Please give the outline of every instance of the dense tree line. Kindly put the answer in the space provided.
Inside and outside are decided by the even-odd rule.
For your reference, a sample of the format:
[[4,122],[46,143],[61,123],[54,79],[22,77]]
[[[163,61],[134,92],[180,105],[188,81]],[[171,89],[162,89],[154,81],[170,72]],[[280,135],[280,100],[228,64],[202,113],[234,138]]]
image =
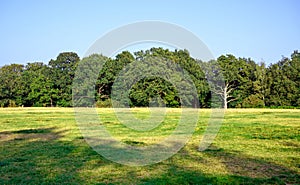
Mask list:
[[[128,95],[130,99],[130,106],[149,106],[151,100],[159,98],[161,103],[168,107],[180,107],[182,99],[186,99],[188,105],[192,107],[211,107],[213,102],[211,100],[212,94],[218,94],[223,106],[232,108],[237,107],[247,108],[262,107],[300,107],[300,52],[294,51],[289,59],[284,57],[276,63],[268,66],[263,63],[256,63],[249,58],[238,58],[232,55],[223,55],[214,60],[207,62],[200,61],[191,57],[187,50],[179,50],[171,51],[167,49],[159,48],[152,48],[148,50],[132,53],[125,51],[119,54],[114,58],[109,58],[98,54],[94,54],[81,60],[75,52],[68,52],[60,53],[55,60],[50,60],[47,65],[41,62],[29,63],[25,65],[16,64],[6,65],[0,68],[0,107],[28,106],[43,106],[48,107],[55,106],[68,107],[72,106],[72,83],[78,63],[91,60],[96,61],[106,59],[106,62],[99,74],[95,86],[95,99],[97,102],[96,106],[103,107],[107,107],[111,106],[111,95],[113,85],[121,70],[129,64],[135,61],[143,62],[146,57],[158,57],[162,59],[171,61],[186,71],[196,88],[197,95],[191,94],[186,95],[187,97],[179,97],[179,91],[170,82],[162,78],[153,76],[141,79],[131,87]],[[214,83],[210,86],[207,79]],[[225,83],[219,84],[220,78]]]

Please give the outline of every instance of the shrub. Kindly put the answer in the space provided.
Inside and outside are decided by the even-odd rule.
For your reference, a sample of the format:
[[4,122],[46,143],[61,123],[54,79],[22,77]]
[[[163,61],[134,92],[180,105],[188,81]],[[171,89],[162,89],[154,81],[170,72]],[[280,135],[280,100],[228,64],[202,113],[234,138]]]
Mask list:
[[112,106],[111,99],[107,99],[103,100],[98,100],[96,103],[96,107],[99,108],[111,108]]
[[264,102],[260,96],[261,95],[256,94],[252,94],[254,95],[251,95],[244,99],[241,104],[241,107],[246,108],[261,108],[265,107],[265,103]]

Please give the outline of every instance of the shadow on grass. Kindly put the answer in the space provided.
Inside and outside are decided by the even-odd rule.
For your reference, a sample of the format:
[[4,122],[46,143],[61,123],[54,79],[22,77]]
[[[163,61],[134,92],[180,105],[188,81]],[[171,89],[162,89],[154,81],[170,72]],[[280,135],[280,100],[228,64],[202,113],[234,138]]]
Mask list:
[[[227,174],[222,175],[218,174],[210,174],[204,173],[196,164],[192,167],[188,167],[188,165],[176,164],[177,156],[173,163],[169,164],[165,171],[159,176],[154,178],[152,177],[142,179],[143,184],[300,184],[300,174],[285,167],[265,161],[261,159],[253,158],[244,155],[240,153],[235,154],[230,152],[225,151],[221,148],[210,147],[207,151],[204,151],[205,156],[216,159],[222,163],[225,167]],[[198,160],[198,164],[203,163],[207,163],[205,158],[198,157],[192,154],[183,149],[176,155],[182,155],[186,159],[184,163],[186,164],[190,162],[193,163]],[[212,170],[216,166],[211,166]],[[161,164],[157,164],[153,166],[158,166]]]
[[92,158],[99,157],[99,155],[87,146],[83,140],[79,138],[75,141],[66,141],[62,139],[64,132],[62,131],[55,131],[55,128],[44,128],[40,129],[31,129],[12,131],[0,132],[0,184],[39,184],[43,183],[50,184],[58,184],[63,183],[74,184],[85,183],[79,176],[77,170],[83,166],[86,162]]
[[48,128],[44,129],[28,129],[13,131],[11,133],[19,134],[23,134],[38,133],[49,133],[54,129],[52,128]]
[[242,152],[230,151],[225,151],[219,148],[207,149],[206,154],[219,160],[225,165],[228,172],[233,175],[229,176],[229,181],[235,182],[239,184],[300,184],[300,174],[286,167],[266,161],[266,160],[258,158],[254,158],[241,153]]
[[[77,137],[72,140],[64,138],[65,131],[56,132],[56,128],[42,128],[40,129],[31,129],[8,132],[0,132],[0,184],[102,184],[107,184],[111,183],[116,184],[299,184],[300,177],[297,173],[279,165],[273,164],[264,160],[251,157],[218,148],[212,148],[204,152],[204,155],[216,159],[222,163],[228,173],[223,175],[213,174],[208,174],[198,168],[188,168],[185,164],[192,163],[196,166],[206,161],[205,159],[184,149],[171,158],[158,164],[142,167],[130,167],[117,164],[109,161],[100,156],[87,145],[82,137]],[[182,165],[181,160],[186,162]],[[128,144],[137,144],[133,142]]]
[[215,176],[204,174],[200,172],[187,169],[181,169],[181,167],[177,166],[171,166],[166,172],[166,173],[161,175],[161,177],[155,178],[149,178],[143,179],[144,183],[142,184],[223,184],[277,184],[285,184],[285,183],[276,178],[264,179],[266,178],[253,178],[245,176],[231,175],[221,175]]

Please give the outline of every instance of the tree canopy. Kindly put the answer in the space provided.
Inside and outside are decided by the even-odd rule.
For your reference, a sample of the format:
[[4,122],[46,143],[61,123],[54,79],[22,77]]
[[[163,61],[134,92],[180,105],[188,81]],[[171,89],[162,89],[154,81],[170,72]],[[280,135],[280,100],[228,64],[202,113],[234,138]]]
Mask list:
[[[284,57],[277,62],[268,66],[264,63],[256,63],[250,58],[238,58],[230,54],[222,55],[215,60],[207,61],[201,61],[190,56],[188,50],[178,50],[172,51],[161,48],[152,48],[148,50],[131,53],[126,50],[111,58],[96,54],[81,59],[75,52],[64,52],[59,54],[56,59],[52,59],[47,64],[40,62],[29,63],[25,65],[16,64],[6,65],[0,68],[0,107],[27,106],[43,106],[48,107],[55,106],[68,107],[73,106],[72,99],[72,84],[77,67],[80,62],[92,61],[96,63],[101,60],[105,62],[95,81],[86,82],[95,89],[95,106],[106,107],[111,107],[112,91],[115,83],[122,74],[132,83],[127,93],[129,106],[136,107],[142,107],[149,106],[153,100],[161,100],[156,102],[155,106],[179,107],[184,106],[209,108],[213,105],[212,98],[213,94],[217,94],[224,108],[240,107],[244,108],[267,107],[300,107],[300,54],[297,50],[292,53],[290,58]],[[147,69],[153,73],[157,70],[157,74],[162,72],[166,75],[178,80],[183,85],[179,86],[169,80],[158,75],[148,76],[135,81],[138,74],[135,70],[131,70],[127,67],[133,64]],[[145,61],[150,58],[158,58],[162,61],[169,61],[172,63],[164,64],[153,60],[150,67]],[[188,74],[189,83],[171,71],[176,69],[183,74]],[[197,93],[188,93],[189,84],[194,84]],[[124,97],[115,97],[119,101],[123,101]],[[83,76],[76,79],[87,80]],[[134,74],[131,79],[127,74]],[[148,72],[142,70],[140,74]],[[173,65],[168,67],[164,65]],[[185,92],[183,96],[181,92]]]

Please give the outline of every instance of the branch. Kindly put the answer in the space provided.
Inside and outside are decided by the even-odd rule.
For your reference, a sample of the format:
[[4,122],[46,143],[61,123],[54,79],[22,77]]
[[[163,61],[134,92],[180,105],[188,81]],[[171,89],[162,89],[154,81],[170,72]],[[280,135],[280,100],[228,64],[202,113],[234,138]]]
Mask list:
[[227,94],[227,98],[232,98],[234,96],[228,95]]
[[98,91],[99,96],[100,95],[102,91],[105,86],[105,84],[101,84],[103,85],[99,86]]
[[238,97],[233,99],[227,100],[227,103],[234,101],[238,99]]
[[227,94],[231,93],[232,91],[236,89],[237,88],[228,88]]
[[109,98],[109,95],[104,95],[100,94],[100,96],[99,94],[100,98]]
[[224,88],[221,87],[223,86],[219,86],[220,90],[223,92],[224,92]]
[[223,95],[225,93],[221,92],[213,92],[216,94]]
[[232,89],[230,88],[236,89],[232,86],[234,86],[234,84],[229,84],[228,82],[227,87],[228,88],[229,88]]

